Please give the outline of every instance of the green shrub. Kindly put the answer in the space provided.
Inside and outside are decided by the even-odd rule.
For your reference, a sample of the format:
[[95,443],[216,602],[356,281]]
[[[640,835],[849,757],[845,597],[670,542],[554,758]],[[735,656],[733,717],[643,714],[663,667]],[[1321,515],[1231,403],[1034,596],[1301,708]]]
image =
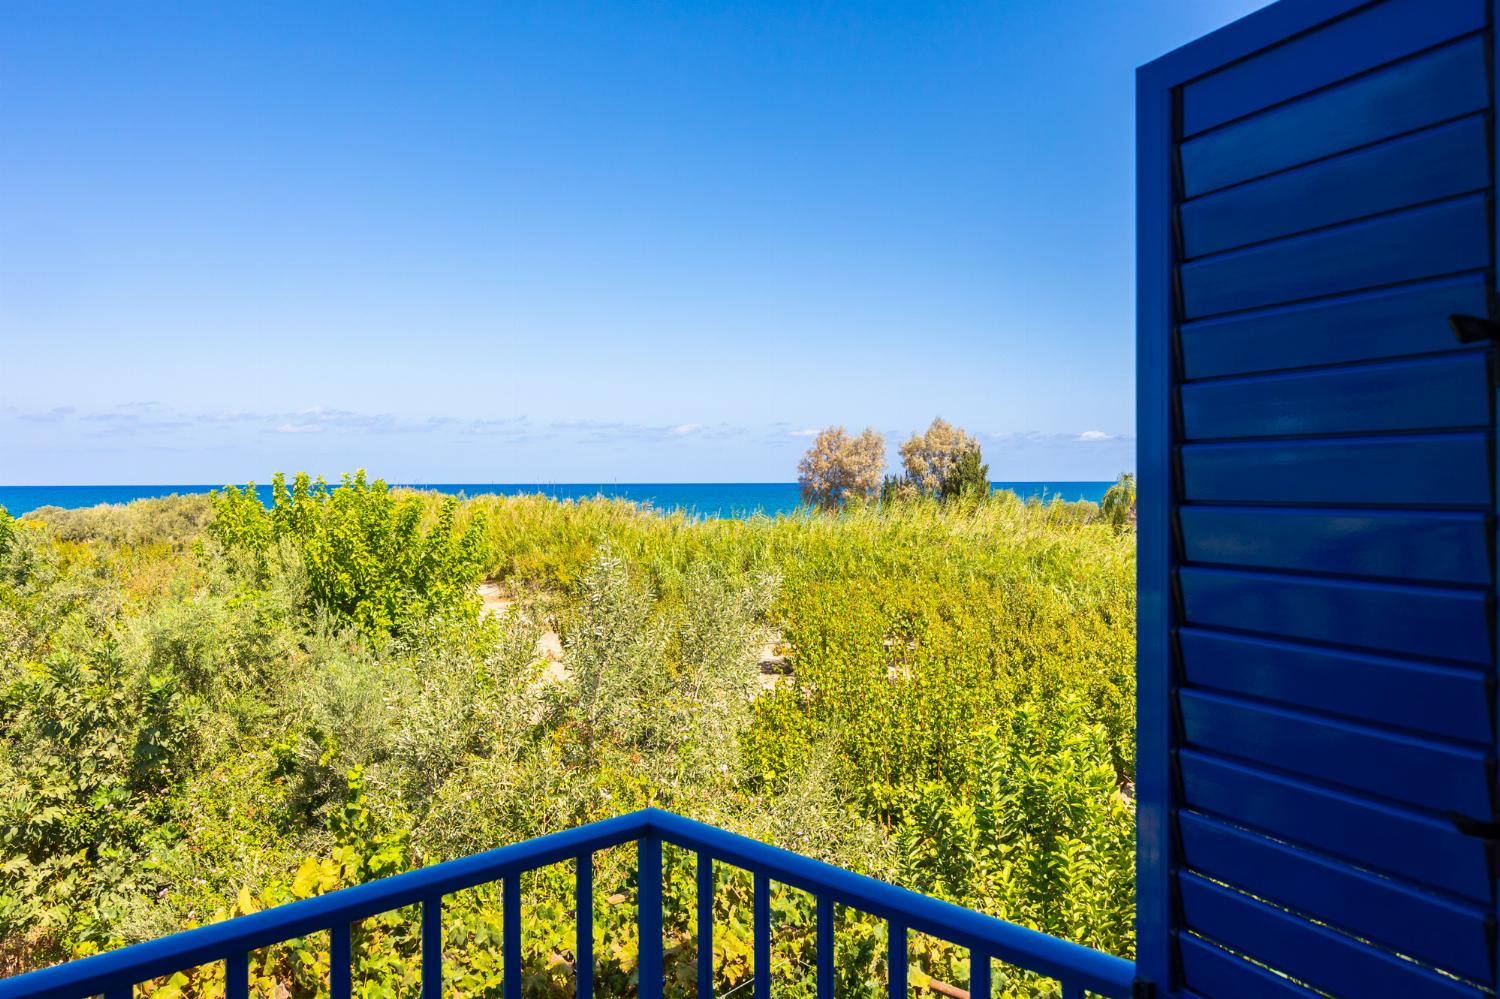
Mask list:
[[54,536],[60,540],[81,542],[100,541],[119,547],[137,547],[156,544],[163,544],[180,550],[200,536],[213,515],[213,503],[205,493],[136,500],[125,504],[103,504],[89,508],[67,509],[51,506],[37,508],[24,515],[23,521],[46,525]]
[[1133,526],[1136,515],[1136,479],[1134,473],[1123,473],[1106,492],[1100,504],[1100,510],[1105,519],[1118,530],[1123,530],[1128,526]]
[[280,472],[273,479],[273,506],[268,512],[257,498],[253,483],[242,490],[230,486],[214,494],[213,534],[226,548],[243,550],[253,558],[255,571],[264,578],[270,561],[293,551],[305,570],[308,598],[313,606],[356,625],[369,635],[398,634],[433,614],[476,611],[472,586],[480,579],[482,563],[479,544],[483,524],[475,519],[460,533],[455,527],[457,500],[449,497],[425,527],[423,503],[415,497],[397,498],[382,480],[368,481],[363,469],[333,487],[298,473],[290,490]]
[[1116,953],[1132,951],[1134,813],[1118,782],[1105,729],[1088,721],[1088,712],[1077,698],[1066,696],[1047,705],[1024,704],[1014,709],[1009,726],[981,729],[969,745],[963,774],[952,785],[929,782],[915,786],[897,835],[906,879],[922,890],[1045,932]]

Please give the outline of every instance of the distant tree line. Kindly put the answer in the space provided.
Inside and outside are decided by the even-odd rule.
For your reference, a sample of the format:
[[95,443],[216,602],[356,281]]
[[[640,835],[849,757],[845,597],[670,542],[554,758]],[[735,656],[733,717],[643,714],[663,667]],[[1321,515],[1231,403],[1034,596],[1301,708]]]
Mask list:
[[842,425],[822,430],[798,464],[799,482],[804,503],[826,509],[874,500],[897,501],[925,496],[948,498],[989,493],[989,467],[983,463],[978,438],[936,417],[924,433],[914,433],[900,448],[904,474],[888,477],[885,439],[870,426],[852,437]]
[[[803,503],[826,510],[875,501],[894,503],[928,497],[944,500],[987,496],[990,490],[989,467],[984,461],[977,437],[936,417],[924,433],[914,433],[899,448],[903,471],[900,475],[886,475],[886,446],[884,438],[870,426],[854,437],[841,425],[821,430],[798,464],[799,482]],[[1135,526],[1136,517],[1136,486],[1134,473],[1123,473],[1105,494],[1100,505],[1101,516],[1119,530]]]

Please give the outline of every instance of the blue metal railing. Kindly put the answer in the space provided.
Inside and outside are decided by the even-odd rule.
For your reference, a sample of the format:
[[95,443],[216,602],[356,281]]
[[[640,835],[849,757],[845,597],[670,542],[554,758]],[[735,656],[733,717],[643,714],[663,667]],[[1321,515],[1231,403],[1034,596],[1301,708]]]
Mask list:
[[591,999],[593,990],[593,852],[635,841],[638,851],[639,999],[661,999],[663,987],[662,847],[665,842],[697,853],[698,993],[704,999],[713,997],[712,905],[715,862],[751,871],[754,881],[754,998],[770,999],[770,882],[805,890],[816,898],[816,978],[818,999],[833,999],[834,905],[839,903],[884,919],[889,925],[889,997],[903,999],[907,992],[907,938],[915,930],[970,949],[972,999],[989,999],[991,960],[1000,960],[1060,981],[1066,999],[1085,996],[1129,997],[1134,973],[1133,963],[657,809],[645,810],[284,905],[0,981],[0,999],[74,999],[101,994],[106,999],[130,999],[136,984],[215,961],[225,962],[225,999],[247,999],[249,985],[248,962],[250,951],[324,930],[331,934],[330,999],[349,999],[351,992],[351,923],[412,904],[421,906],[422,994],[429,999],[442,994],[441,909],[444,895],[498,881],[502,884],[503,999],[522,999],[520,875],[568,859],[577,861],[576,999]]

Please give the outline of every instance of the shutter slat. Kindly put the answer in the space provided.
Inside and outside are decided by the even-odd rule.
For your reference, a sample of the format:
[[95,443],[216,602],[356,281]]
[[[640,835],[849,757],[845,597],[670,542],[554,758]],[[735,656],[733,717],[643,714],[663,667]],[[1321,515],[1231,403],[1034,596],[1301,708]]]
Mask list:
[[1403,61],[1182,142],[1179,151],[1185,196],[1190,197],[1488,108],[1489,88],[1483,38],[1472,37]]
[[1408,954],[1487,984],[1493,981],[1485,913],[1476,906],[1462,904],[1358,870],[1352,866],[1198,815],[1186,813],[1179,816],[1178,824],[1185,866],[1218,881],[1242,887],[1253,886],[1254,894],[1351,933],[1404,949]]
[[1479,989],[1441,976],[1435,972],[1186,872],[1177,878],[1185,919],[1198,932],[1241,953],[1254,957],[1312,986],[1338,995],[1402,997],[1406,999],[1478,999],[1486,994]]
[[1290,99],[1485,26],[1487,15],[1484,0],[1389,0],[1198,79],[1182,88],[1182,134],[1191,135]]
[[1487,597],[1482,591],[1396,585],[1218,569],[1186,568],[1179,571],[1185,622],[1484,665],[1490,660],[1490,630]]
[[1466,353],[1441,357],[1270,375],[1261,375],[1184,385],[1180,390],[1185,440],[1308,435],[1488,427],[1490,416],[1490,380],[1484,355]]
[[1194,992],[1185,994],[1203,999],[1323,999],[1319,994],[1255,965],[1208,942],[1186,935],[1179,938],[1185,984]]
[[1465,271],[1486,266],[1490,253],[1487,206],[1483,195],[1470,195],[1227,253],[1183,265],[1179,270],[1185,318],[1196,318]]
[[1192,686],[1240,694],[1485,745],[1491,739],[1491,725],[1484,671],[1431,665],[1388,657],[1185,627],[1179,633],[1184,682]]
[[1397,807],[1359,796],[1186,749],[1178,752],[1185,805],[1264,832],[1276,838],[1299,843],[1404,880],[1483,903],[1494,902],[1483,841],[1458,833],[1450,820]]
[[1374,291],[1182,325],[1179,335],[1186,377],[1200,378],[1471,349],[1456,341],[1446,320],[1452,314],[1486,315],[1488,308],[1486,286],[1482,273]]
[[1487,130],[1483,116],[1475,115],[1186,202],[1179,208],[1185,255],[1192,258],[1479,190],[1488,187]]
[[1492,581],[1488,552],[1488,518],[1482,513],[1355,509],[1335,510],[1323,509],[1210,506],[1190,505],[1179,507],[1178,518],[1184,557],[1189,562],[1318,572],[1481,585]]
[[1240,698],[1206,691],[1180,690],[1178,696],[1185,745],[1265,765],[1381,797],[1436,810],[1449,810],[1472,816],[1487,816],[1491,810],[1486,752],[1374,728],[1296,710],[1246,701]]
[[1187,445],[1180,448],[1184,499],[1189,501],[1250,502],[1339,505],[1465,507],[1484,508],[1491,502],[1490,445],[1485,433],[1457,433],[1438,435]]

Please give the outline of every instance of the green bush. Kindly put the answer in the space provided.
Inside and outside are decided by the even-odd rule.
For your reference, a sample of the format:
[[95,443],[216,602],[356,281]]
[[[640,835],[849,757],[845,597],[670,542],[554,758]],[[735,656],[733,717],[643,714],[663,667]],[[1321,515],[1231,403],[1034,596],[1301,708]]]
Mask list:
[[161,544],[181,550],[201,535],[214,513],[211,497],[203,493],[137,500],[124,504],[103,504],[89,508],[65,509],[54,506],[39,507],[25,514],[22,521],[46,525],[54,537],[62,540],[83,542],[102,541],[116,547],[138,547]]
[[1100,504],[1100,510],[1105,519],[1119,531],[1134,524],[1136,513],[1136,479],[1134,473],[1125,473],[1120,475],[1116,481],[1106,492]]
[[305,572],[308,598],[314,607],[356,625],[369,635],[397,634],[432,614],[475,611],[473,585],[479,578],[483,561],[478,543],[483,522],[473,520],[462,533],[455,529],[457,499],[443,501],[431,523],[424,525],[424,505],[415,497],[397,498],[382,480],[368,481],[363,469],[334,486],[298,473],[290,490],[280,472],[273,479],[273,506],[268,512],[257,498],[253,483],[242,490],[230,486],[214,494],[213,535],[227,548],[248,552],[258,575],[264,580],[270,561],[294,552]]
[[955,785],[929,782],[914,787],[898,833],[903,869],[913,886],[1014,922],[1112,952],[1131,951],[1133,908],[1120,902],[1131,897],[1135,814],[1119,786],[1105,729],[1088,721],[1088,712],[1077,698],[1066,696],[1046,705],[1025,704],[1014,709],[1009,726],[981,729],[966,748],[967,761]]

